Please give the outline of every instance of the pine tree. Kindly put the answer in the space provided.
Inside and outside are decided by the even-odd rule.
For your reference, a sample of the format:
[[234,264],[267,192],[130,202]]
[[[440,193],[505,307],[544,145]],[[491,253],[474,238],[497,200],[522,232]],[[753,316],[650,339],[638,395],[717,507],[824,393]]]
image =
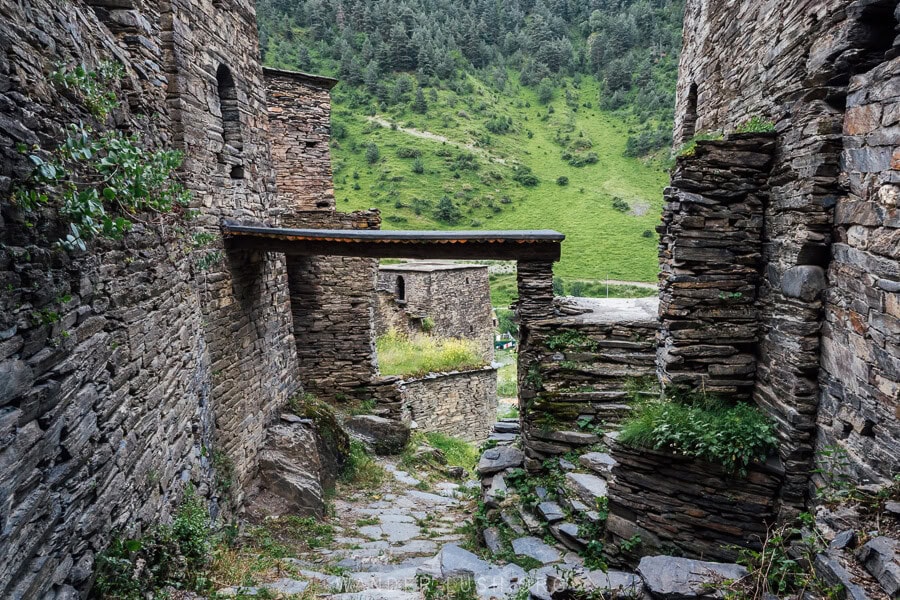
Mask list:
[[421,86],[419,86],[416,91],[415,98],[411,107],[414,112],[421,114],[427,113],[428,107],[424,94],[422,90]]

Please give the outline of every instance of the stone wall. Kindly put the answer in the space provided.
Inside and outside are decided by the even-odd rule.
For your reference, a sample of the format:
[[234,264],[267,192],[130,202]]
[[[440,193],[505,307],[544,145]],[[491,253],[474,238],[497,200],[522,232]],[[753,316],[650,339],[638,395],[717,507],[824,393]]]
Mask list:
[[[377,372],[373,333],[374,327],[375,280],[378,260],[349,257],[303,257],[289,256],[287,262],[294,330],[301,380],[306,390],[329,400],[359,396],[368,397],[370,392],[362,389],[373,381]],[[380,214],[376,211],[345,213],[328,210],[296,212],[285,218],[285,226],[296,228],[375,229],[380,228]]]
[[[266,114],[252,4],[239,0],[222,9],[214,1],[120,2],[56,2],[0,3],[0,243],[0,464],[0,596],[5,598],[64,597],[86,586],[95,559],[117,529],[132,535],[148,524],[166,520],[187,482],[193,483],[215,510],[224,502],[215,486],[218,457],[229,457],[235,468],[231,502],[240,502],[253,475],[266,426],[278,409],[299,387],[283,258],[272,255],[250,256],[226,255],[217,234],[221,217],[260,220],[277,218],[278,209],[266,132]],[[139,224],[121,242],[93,241],[87,253],[68,253],[52,248],[64,230],[52,208],[27,217],[11,202],[8,191],[27,177],[30,167],[15,145],[54,147],[66,125],[81,120],[97,129],[112,127],[139,134],[148,146],[181,148],[187,154],[181,176],[194,195],[195,219],[166,218]],[[94,119],[71,92],[62,93],[48,77],[60,61],[95,69],[105,59],[121,63],[126,75],[114,86],[124,105],[103,122]],[[200,232],[215,236],[212,244],[195,249]]]
[[[734,4],[689,0],[686,6],[684,45],[678,83],[675,138],[681,142],[700,131],[731,130],[754,115],[774,121],[778,135],[764,219],[762,260],[764,277],[759,288],[760,332],[754,398],[778,423],[786,477],[782,495],[786,506],[799,508],[805,500],[813,457],[820,398],[823,406],[821,443],[832,443],[843,436],[857,477],[888,476],[898,463],[885,459],[896,436],[896,415],[887,421],[897,398],[889,400],[895,379],[887,365],[896,365],[897,345],[883,338],[891,290],[881,299],[871,286],[878,280],[897,282],[897,270],[882,262],[887,254],[857,247],[848,241],[853,222],[842,223],[858,206],[856,198],[874,205],[881,185],[893,176],[890,109],[884,122],[872,123],[873,103],[889,108],[893,96],[889,61],[896,53],[897,6],[895,1],[798,0],[776,4],[752,2]],[[867,100],[858,76],[871,70],[874,96]],[[858,224],[872,232],[889,232],[889,219]],[[827,282],[835,287],[826,311],[822,293]],[[879,366],[870,371],[860,368],[871,355]],[[859,196],[859,183],[881,180]],[[851,306],[865,321],[855,322],[844,308]],[[872,128],[862,147],[859,126]],[[835,206],[840,200],[837,233],[834,237]],[[853,114],[844,128],[848,105]],[[848,184],[852,195],[843,201]],[[889,136],[880,143],[878,133]],[[835,381],[852,381],[849,387]],[[841,344],[858,342],[849,349]]]
[[876,481],[900,472],[900,92],[900,58],[894,58],[851,80],[844,123],[844,150],[841,158],[848,192],[839,199],[835,211],[835,241],[829,273],[820,378],[822,393],[818,416],[818,443],[820,448],[837,445],[846,449],[860,479]]
[[415,422],[419,430],[441,433],[479,444],[487,439],[497,418],[497,370],[489,366],[482,369],[450,373],[436,373],[420,378],[406,380],[399,383],[403,404],[402,411],[403,420],[410,420]]
[[678,158],[670,187],[666,189],[662,224],[658,226],[660,274],[660,330],[658,366],[661,381],[665,385],[685,386],[723,396],[746,399],[752,394],[755,379],[759,316],[756,302],[762,267],[762,241],[763,213],[767,198],[766,184],[775,146],[772,135],[732,135],[722,141],[699,141],[692,152]]
[[331,117],[330,89],[338,82],[332,79],[300,73],[266,68],[264,72],[268,103],[269,124],[272,144],[272,158],[277,169],[276,181],[280,196],[286,200],[286,206],[300,210],[333,209],[335,205],[330,151]]
[[[383,334],[392,323],[408,331],[421,329],[423,320],[427,318],[433,322],[431,333],[437,337],[471,339],[477,342],[486,361],[493,360],[493,346],[494,332],[488,271],[486,266],[422,261],[391,265],[383,265],[378,270],[377,290],[393,295],[394,303],[379,301],[379,315],[376,321],[377,335]],[[398,298],[398,288],[402,284],[404,298]]]
[[[660,553],[730,562],[737,558],[737,547],[760,548],[768,527],[776,520],[778,498],[783,472],[779,461],[775,459],[764,465],[751,464],[746,477],[731,475],[719,466],[664,452],[631,448],[615,441],[614,435],[604,438],[609,447],[609,455],[615,462],[608,476],[609,517],[606,524],[607,548],[613,565],[634,564],[636,557]],[[639,545],[621,543],[634,540],[633,536],[640,536]]]
[[628,397],[624,389],[629,379],[640,377],[655,378],[656,334],[656,299],[616,300],[576,299],[582,313],[529,323],[529,334],[520,346],[519,365],[527,365],[525,372],[519,371],[519,394],[523,441],[529,467],[536,470],[546,458],[600,442],[597,434],[615,425],[630,410]]

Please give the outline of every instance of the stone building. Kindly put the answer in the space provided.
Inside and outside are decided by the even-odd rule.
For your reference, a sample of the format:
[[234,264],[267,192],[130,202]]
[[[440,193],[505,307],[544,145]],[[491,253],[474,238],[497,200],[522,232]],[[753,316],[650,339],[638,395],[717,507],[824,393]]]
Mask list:
[[402,331],[414,331],[425,328],[438,337],[471,339],[477,341],[487,362],[493,361],[493,341],[494,335],[488,269],[484,265],[442,262],[415,261],[406,263],[379,266],[377,279],[378,305],[376,332],[378,336],[393,328]]
[[[730,132],[754,116],[775,123],[772,145],[750,147],[738,135],[711,145],[674,177],[665,219],[682,214],[698,194],[708,199],[709,181],[724,164],[752,169],[719,189],[750,191],[745,221],[726,224],[714,216],[707,217],[707,230],[722,227],[750,242],[744,251],[754,317],[743,341],[754,357],[740,362],[753,399],[778,421],[787,479],[782,493],[786,502],[803,502],[815,453],[835,444],[847,452],[856,477],[865,481],[891,477],[900,470],[900,267],[897,239],[900,226],[900,49],[898,23],[900,8],[894,0],[722,4],[696,0],[687,2],[684,43],[678,87],[675,136],[681,142],[700,132]],[[677,243],[663,258],[663,284],[670,289],[717,288],[697,280],[699,274],[679,260]],[[713,251],[702,235],[692,234],[697,250]],[[714,318],[729,319],[727,305]],[[667,219],[663,235],[674,233]],[[708,268],[706,282],[716,275]]]
[[[291,297],[302,297],[303,277],[289,287],[286,258],[276,253],[227,251],[219,234],[221,218],[281,224],[287,217],[319,226],[377,226],[378,216],[334,217],[328,139],[330,133],[328,91],[335,81],[301,74],[264,70],[260,65],[254,6],[250,0],[101,0],[60,2],[0,2],[0,282],[0,555],[0,598],[68,597],[87,585],[96,555],[104,549],[114,531],[130,534],[149,524],[165,521],[188,483],[206,497],[214,512],[238,506],[253,491],[259,455],[270,423],[303,382],[295,337],[316,325],[293,317]],[[97,130],[114,128],[139,136],[146,147],[180,149],[186,158],[178,176],[192,193],[191,218],[141,222],[122,241],[96,239],[87,252],[60,253],[51,247],[62,230],[52,210],[29,216],[10,200],[10,191],[25,181],[33,167],[17,146],[54,148],[68,124],[82,121]],[[92,116],[79,93],[54,84],[50,75],[60,64],[95,71],[108,61],[121,65],[123,76],[110,83],[121,102],[106,119]],[[233,480],[226,493],[216,482]],[[314,269],[331,268],[324,258]],[[353,269],[338,260],[336,268]]]

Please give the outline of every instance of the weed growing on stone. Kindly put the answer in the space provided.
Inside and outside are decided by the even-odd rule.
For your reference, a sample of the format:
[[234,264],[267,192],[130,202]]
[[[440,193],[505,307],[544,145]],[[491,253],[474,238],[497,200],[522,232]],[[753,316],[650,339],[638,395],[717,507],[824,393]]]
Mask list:
[[140,538],[115,538],[97,560],[96,569],[95,592],[100,598],[139,599],[149,590],[157,590],[167,587],[198,592],[207,591],[210,585],[207,573],[213,541],[209,516],[207,508],[191,487],[189,487],[171,525],[156,525]]
[[351,440],[349,446],[349,453],[345,464],[340,476],[340,482],[355,489],[370,490],[376,489],[381,486],[385,478],[385,471],[368,453],[364,445],[356,440]]
[[683,144],[676,152],[676,157],[681,158],[694,156],[696,154],[697,142],[702,141],[709,141],[722,140],[724,136],[721,132],[709,132],[705,133],[699,133]]
[[742,402],[733,406],[711,396],[695,394],[672,400],[657,400],[640,403],[629,418],[624,422],[618,438],[620,442],[634,446],[674,452],[721,465],[729,472],[745,477],[750,463],[765,461],[774,450],[777,442],[773,423],[756,407]]
[[747,133],[769,133],[775,131],[775,124],[757,115],[740,124],[735,130],[735,132],[740,134]]

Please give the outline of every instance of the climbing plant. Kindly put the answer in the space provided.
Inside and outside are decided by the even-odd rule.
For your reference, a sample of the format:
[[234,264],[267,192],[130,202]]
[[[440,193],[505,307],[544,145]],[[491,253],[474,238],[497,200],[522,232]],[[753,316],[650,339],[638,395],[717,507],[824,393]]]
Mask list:
[[174,172],[182,163],[183,153],[172,150],[147,150],[138,136],[127,136],[119,131],[96,132],[82,123],[68,125],[66,139],[54,150],[48,151],[36,146],[29,149],[22,144],[19,148],[35,167],[28,182],[15,190],[15,202],[31,214],[43,205],[53,206],[68,223],[68,233],[58,243],[67,249],[86,249],[86,241],[98,236],[117,239],[130,229],[141,213],[158,214],[170,212],[175,205],[187,205],[191,195],[176,178]]

